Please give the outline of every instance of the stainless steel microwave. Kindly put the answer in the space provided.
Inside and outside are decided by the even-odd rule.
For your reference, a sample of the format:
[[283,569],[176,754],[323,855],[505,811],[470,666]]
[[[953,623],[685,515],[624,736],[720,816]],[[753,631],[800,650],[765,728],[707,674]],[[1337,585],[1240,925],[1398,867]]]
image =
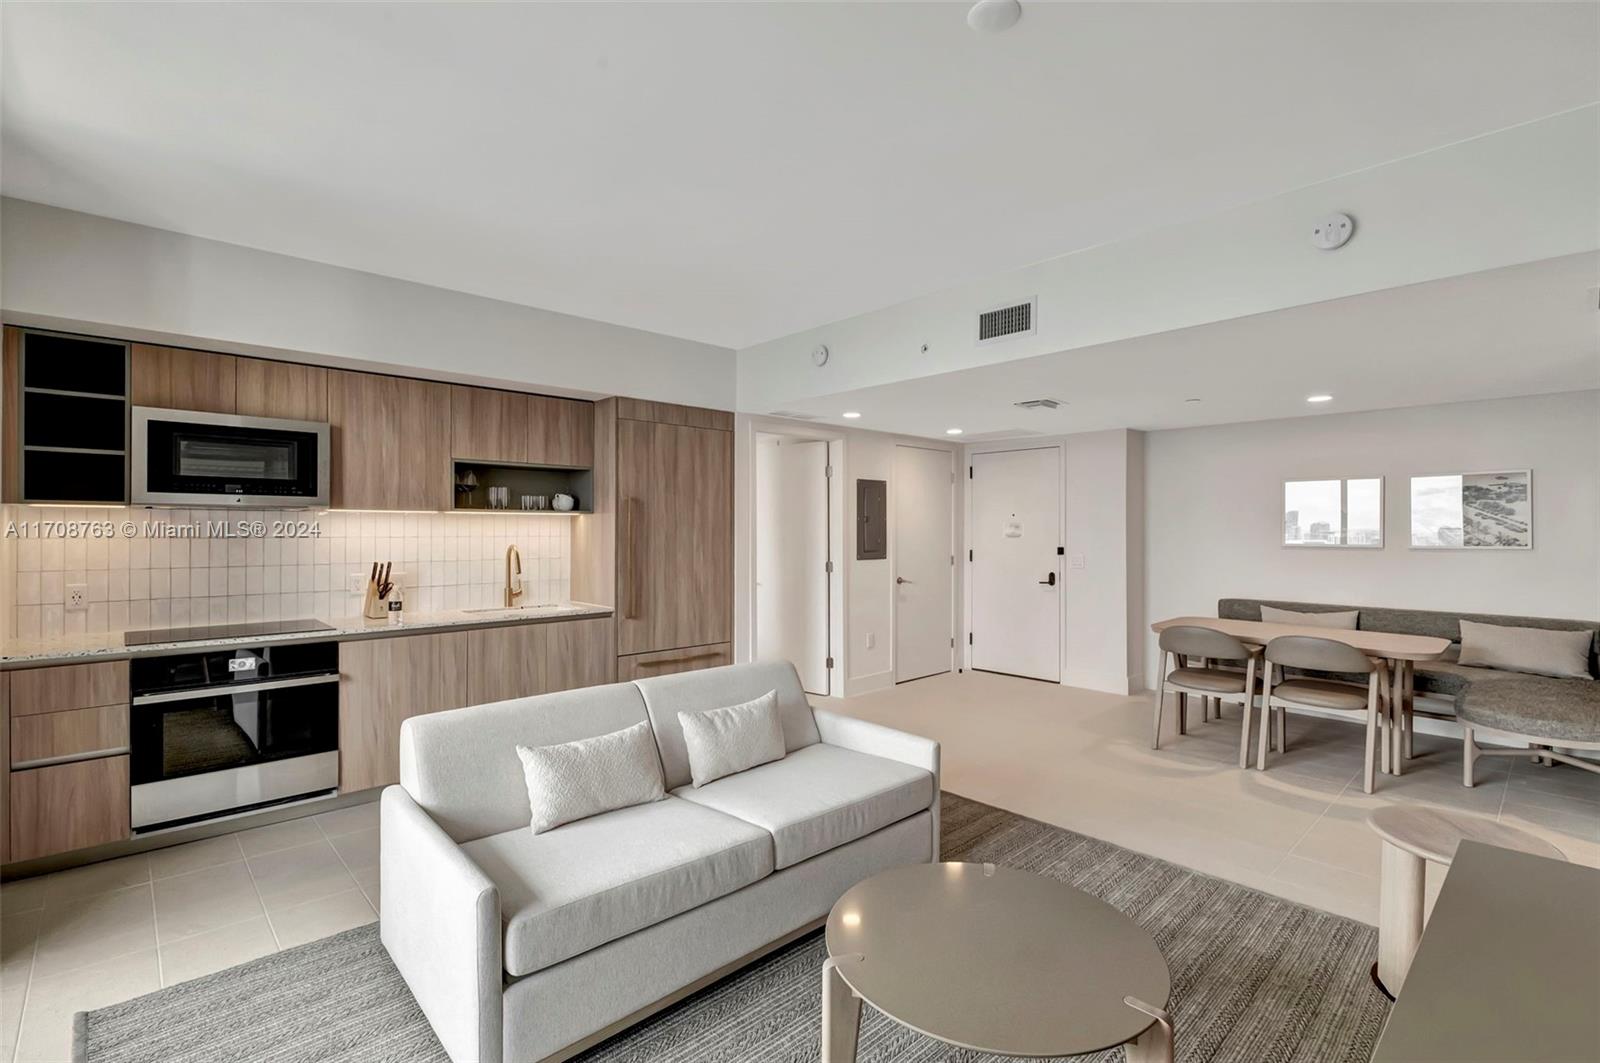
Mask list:
[[132,502],[150,505],[232,505],[277,507],[328,506],[330,497],[330,428],[327,423],[142,407],[132,408]]

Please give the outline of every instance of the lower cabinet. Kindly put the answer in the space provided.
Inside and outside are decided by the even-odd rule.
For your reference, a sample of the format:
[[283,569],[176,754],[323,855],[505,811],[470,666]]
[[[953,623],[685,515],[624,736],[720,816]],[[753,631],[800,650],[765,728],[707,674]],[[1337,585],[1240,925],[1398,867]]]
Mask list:
[[340,646],[340,790],[346,793],[397,783],[400,724],[410,717],[470,704],[467,680],[467,631],[437,634],[376,638],[344,642]]
[[613,622],[610,617],[478,629],[468,633],[468,688],[471,705],[613,682]]
[[631,681],[664,675],[732,664],[732,643],[721,643],[696,647],[630,655],[617,658],[617,681]]
[[126,839],[131,837],[129,799],[130,793],[129,756],[123,755],[10,772],[10,801],[9,860],[21,861]]

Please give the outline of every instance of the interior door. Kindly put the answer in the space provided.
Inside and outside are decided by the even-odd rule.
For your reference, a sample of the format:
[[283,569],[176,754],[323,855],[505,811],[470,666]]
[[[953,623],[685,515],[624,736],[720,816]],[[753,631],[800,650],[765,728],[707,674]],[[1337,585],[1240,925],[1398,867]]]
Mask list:
[[786,659],[795,665],[805,692],[825,696],[829,693],[829,538],[828,443],[759,433],[755,442],[755,648],[758,659]]
[[731,642],[732,636],[732,432],[619,418],[618,425],[618,589],[617,654],[622,655]]
[[1060,682],[1061,573],[1060,568],[1060,451],[1052,448],[974,454],[971,458],[972,476],[969,487],[971,515],[972,668]]
[[895,679],[901,682],[951,671],[953,651],[953,533],[954,459],[952,452],[900,445],[896,447],[892,490],[894,509]]

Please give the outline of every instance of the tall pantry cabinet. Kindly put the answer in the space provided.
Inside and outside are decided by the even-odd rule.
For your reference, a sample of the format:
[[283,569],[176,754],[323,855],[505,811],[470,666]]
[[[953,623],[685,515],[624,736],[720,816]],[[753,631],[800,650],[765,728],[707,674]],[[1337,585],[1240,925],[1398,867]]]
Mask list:
[[615,604],[617,680],[624,681],[732,663],[733,616],[733,414],[726,412],[629,399],[611,399],[596,404],[595,515],[581,518],[574,550],[573,598]]

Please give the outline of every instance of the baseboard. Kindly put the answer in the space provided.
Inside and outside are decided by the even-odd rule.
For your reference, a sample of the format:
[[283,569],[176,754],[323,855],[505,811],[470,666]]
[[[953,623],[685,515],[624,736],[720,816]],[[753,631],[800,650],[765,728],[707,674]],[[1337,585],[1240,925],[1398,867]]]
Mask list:
[[892,669],[862,676],[853,676],[846,679],[845,697],[854,696],[890,688],[895,685],[895,677]]
[[1068,670],[1063,673],[1061,685],[1099,692],[1127,696],[1135,686],[1125,674]]

